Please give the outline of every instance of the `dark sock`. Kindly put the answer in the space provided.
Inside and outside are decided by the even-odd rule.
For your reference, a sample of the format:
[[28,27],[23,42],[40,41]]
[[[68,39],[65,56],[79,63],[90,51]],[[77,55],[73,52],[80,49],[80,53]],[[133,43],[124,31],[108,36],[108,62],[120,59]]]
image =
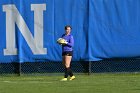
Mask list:
[[67,78],[69,74],[68,75],[68,70],[69,69],[65,68],[65,73],[64,78]]
[[68,76],[69,74],[71,78],[73,75],[72,70],[70,68],[69,66],[69,68],[65,68],[65,73],[64,78],[67,78]]
[[72,70],[69,68],[71,67],[67,68],[68,72],[68,76],[69,74],[71,78],[73,75]]

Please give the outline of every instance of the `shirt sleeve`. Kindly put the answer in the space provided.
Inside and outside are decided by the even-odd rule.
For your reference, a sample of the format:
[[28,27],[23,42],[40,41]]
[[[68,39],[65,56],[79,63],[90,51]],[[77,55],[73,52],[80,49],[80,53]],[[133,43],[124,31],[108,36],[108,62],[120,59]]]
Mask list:
[[74,45],[74,40],[73,36],[70,36],[70,40],[67,44],[68,46],[73,47]]
[[64,37],[64,33],[61,37],[62,39]]

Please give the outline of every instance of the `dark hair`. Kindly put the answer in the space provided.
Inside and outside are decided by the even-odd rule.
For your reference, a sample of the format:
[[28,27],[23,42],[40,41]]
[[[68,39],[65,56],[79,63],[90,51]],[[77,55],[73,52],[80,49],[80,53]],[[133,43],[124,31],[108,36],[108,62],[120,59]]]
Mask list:
[[69,25],[66,25],[65,28],[66,31],[69,26],[72,30],[72,27]]

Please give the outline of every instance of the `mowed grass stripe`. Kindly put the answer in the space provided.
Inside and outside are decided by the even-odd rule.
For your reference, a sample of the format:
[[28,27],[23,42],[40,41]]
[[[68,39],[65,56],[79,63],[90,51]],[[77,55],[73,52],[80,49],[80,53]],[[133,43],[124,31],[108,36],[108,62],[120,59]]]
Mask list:
[[89,76],[87,75],[76,75],[76,79],[74,81],[70,81],[64,82],[58,81],[63,77],[61,76],[30,76],[12,77],[7,77],[1,76],[0,79],[0,93],[140,93],[140,74],[136,74],[128,73],[126,74],[94,74]]

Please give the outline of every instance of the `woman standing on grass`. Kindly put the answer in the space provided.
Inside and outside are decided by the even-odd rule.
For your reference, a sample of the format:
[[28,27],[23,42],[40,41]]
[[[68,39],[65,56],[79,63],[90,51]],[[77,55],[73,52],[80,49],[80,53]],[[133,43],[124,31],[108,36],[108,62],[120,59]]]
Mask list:
[[65,68],[65,72],[63,80],[62,78],[61,81],[66,81],[69,79],[67,79],[70,74],[70,80],[74,80],[75,78],[75,76],[74,76],[72,71],[70,67],[71,67],[71,61],[73,54],[74,39],[72,35],[71,34],[71,28],[72,30],[71,26],[67,25],[66,27],[65,25],[65,34],[63,34],[61,38],[63,38],[66,42],[65,43],[61,43],[62,47],[62,58],[63,64]]

